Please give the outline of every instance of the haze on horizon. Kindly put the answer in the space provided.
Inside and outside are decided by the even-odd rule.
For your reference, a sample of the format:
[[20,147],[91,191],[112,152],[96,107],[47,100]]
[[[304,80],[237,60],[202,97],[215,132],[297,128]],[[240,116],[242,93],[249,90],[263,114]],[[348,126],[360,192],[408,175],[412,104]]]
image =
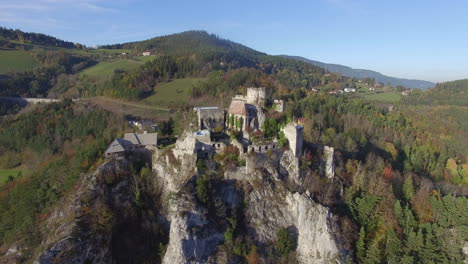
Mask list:
[[153,1],[119,0],[0,0],[0,26],[48,34],[62,39],[90,45],[130,42],[195,29],[204,30],[269,54],[277,55],[282,54],[299,56],[328,63],[335,63],[357,68],[373,70],[396,77],[427,80],[437,82],[468,78],[468,35],[466,31],[468,27],[468,2],[461,0],[438,1],[434,0],[397,1],[345,0],[281,1],[241,1],[222,3],[210,0],[203,3],[185,0],[174,3]]

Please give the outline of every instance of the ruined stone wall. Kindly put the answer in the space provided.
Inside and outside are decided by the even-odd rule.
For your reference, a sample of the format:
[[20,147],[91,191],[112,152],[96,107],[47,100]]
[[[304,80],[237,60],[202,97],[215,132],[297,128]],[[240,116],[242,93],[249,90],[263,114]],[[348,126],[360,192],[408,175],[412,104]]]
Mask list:
[[261,143],[249,145],[247,148],[247,152],[264,153],[268,152],[270,150],[277,150],[279,149],[278,142],[269,142],[267,143]]
[[221,125],[224,127],[225,119],[225,111],[221,109],[200,109],[200,107],[197,111],[199,129],[205,129],[203,128],[212,129],[216,128],[216,126]]
[[252,104],[257,105],[261,107],[263,107],[265,106],[266,98],[266,91],[264,87],[257,87],[259,88],[253,87],[249,87],[251,88],[247,88],[247,97],[246,95],[247,102],[248,104]]
[[283,100],[274,100],[274,107],[275,111],[279,112],[283,112],[285,111],[284,102]]

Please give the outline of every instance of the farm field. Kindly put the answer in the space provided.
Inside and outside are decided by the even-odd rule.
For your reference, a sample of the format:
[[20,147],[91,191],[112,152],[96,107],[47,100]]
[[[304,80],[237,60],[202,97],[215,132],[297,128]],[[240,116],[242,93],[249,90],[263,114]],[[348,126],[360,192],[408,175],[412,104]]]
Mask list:
[[155,94],[143,100],[142,102],[148,105],[151,105],[163,107],[168,107],[174,104],[187,103],[190,98],[190,92],[192,85],[203,79],[193,78],[186,78],[182,79],[177,79],[170,82],[166,83],[156,86],[155,90]]
[[31,55],[24,51],[10,50],[0,50],[0,74],[11,72],[22,72],[33,69],[39,66],[39,64]]

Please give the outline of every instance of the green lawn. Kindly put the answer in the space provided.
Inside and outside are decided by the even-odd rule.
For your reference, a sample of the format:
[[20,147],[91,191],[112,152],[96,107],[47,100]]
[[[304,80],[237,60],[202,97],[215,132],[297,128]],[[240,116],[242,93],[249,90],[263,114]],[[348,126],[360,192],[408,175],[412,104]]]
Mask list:
[[[4,183],[8,181],[9,176],[13,176],[15,178],[17,177],[19,172],[23,170],[17,168],[16,168],[14,169],[0,169],[0,186],[4,184]],[[24,170],[23,172],[23,176],[24,174]]]
[[155,58],[155,56],[142,56],[138,57],[134,57],[133,59],[120,59],[115,61],[107,62],[102,62],[92,67],[86,69],[79,74],[91,76],[93,78],[104,79],[110,75],[111,77],[115,70],[119,69],[127,71],[138,67],[142,65],[148,61]]
[[173,81],[159,85],[155,89],[155,94],[143,100],[143,103],[164,107],[167,107],[172,104],[184,103],[187,102],[190,97],[190,91],[193,84],[201,80],[196,78],[187,78],[183,79],[177,79]]
[[11,72],[22,72],[36,68],[39,64],[31,55],[24,51],[10,50],[0,50],[0,74]]
[[374,101],[378,101],[392,103],[400,102],[402,95],[396,92],[382,92],[380,93],[370,93],[363,95],[364,98],[368,100]]

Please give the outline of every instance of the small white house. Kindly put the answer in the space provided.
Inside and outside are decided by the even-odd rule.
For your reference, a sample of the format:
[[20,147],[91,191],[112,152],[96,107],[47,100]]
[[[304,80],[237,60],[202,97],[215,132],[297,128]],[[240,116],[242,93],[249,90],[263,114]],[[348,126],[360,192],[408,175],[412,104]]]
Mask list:
[[147,51],[145,52],[143,52],[142,55],[145,56],[150,56],[151,54],[151,52]]
[[356,92],[356,88],[350,88],[346,87],[348,88],[344,88],[344,92],[348,93],[352,92]]

